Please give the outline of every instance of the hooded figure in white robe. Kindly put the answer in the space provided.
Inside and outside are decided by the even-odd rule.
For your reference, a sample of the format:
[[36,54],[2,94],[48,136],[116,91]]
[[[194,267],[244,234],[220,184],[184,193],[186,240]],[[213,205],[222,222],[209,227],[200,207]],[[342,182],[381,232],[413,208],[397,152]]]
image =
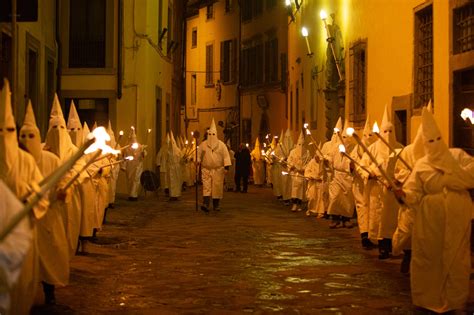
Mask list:
[[[110,171],[109,194],[108,203],[109,203],[108,207],[110,208],[114,208],[115,199],[116,195],[116,189],[117,181],[119,176],[120,168],[119,164],[114,164],[116,165],[110,166]],[[112,128],[110,120],[109,119],[107,131],[111,139],[109,143],[109,145],[116,150],[118,145],[116,141],[114,132]],[[112,157],[109,159],[110,163],[113,163],[117,161],[117,157]]]
[[225,144],[218,139],[216,126],[213,118],[207,135],[207,139],[198,146],[198,162],[201,166],[201,173],[203,185],[203,204],[201,207],[202,211],[208,212],[211,198],[212,198],[214,210],[220,210],[219,202],[223,197],[223,190],[225,173],[229,168],[231,164],[231,161],[228,150]]
[[473,216],[473,204],[468,189],[474,188],[474,159],[459,148],[449,150],[443,139],[432,114],[425,107],[422,112],[422,125],[425,156],[416,162],[414,169],[403,186],[405,201],[415,212],[412,238],[412,257],[410,275],[412,300],[414,305],[439,313],[462,309],[467,301],[469,296],[471,265],[470,237],[471,233],[471,220]]
[[[11,96],[8,80],[4,80],[4,85],[0,93],[0,178],[18,198],[24,198],[31,190],[31,185],[40,182],[43,178],[32,155],[18,148],[17,133],[14,117],[12,113]],[[18,241],[19,246],[23,247],[19,256],[23,256],[24,242],[30,241],[28,251],[22,265],[18,280],[11,286],[11,281],[7,288],[10,290],[11,305],[10,310],[11,314],[28,314],[33,303],[39,279],[39,261],[37,243],[36,222],[46,214],[49,204],[47,198],[43,198],[40,202],[26,218],[22,219],[27,223],[21,223],[22,226],[27,226],[28,231],[22,229],[21,237]],[[21,264],[22,257],[13,257],[11,258]],[[1,225],[5,224],[3,217],[0,217]],[[15,267],[12,271],[16,273],[19,270]],[[8,274],[7,277],[14,276],[16,279],[16,275]],[[6,257],[0,259],[4,261]]]
[[124,156],[132,156],[134,160],[125,160],[125,169],[127,181],[130,201],[138,201],[138,192],[140,185],[140,177],[143,170],[143,162],[147,152],[145,146],[137,142],[137,140],[134,127],[132,127],[129,138],[129,147],[124,150],[125,151]]
[[181,151],[178,147],[172,131],[170,133],[170,139],[171,141],[168,147],[167,156],[168,154],[167,162],[168,160],[166,171],[167,180],[169,183],[169,189],[170,201],[177,200],[177,198],[181,196],[183,182],[182,177],[181,165],[182,155]]
[[283,199],[283,192],[282,173],[283,169],[282,164],[279,160],[283,158],[283,154],[281,146],[281,139],[283,139],[283,130],[282,130],[280,138],[274,138],[275,142],[275,145],[271,152],[268,155],[272,163],[272,174],[273,190],[273,194],[279,199]]
[[[325,142],[322,146],[321,150],[323,157],[321,160],[321,167],[324,171],[326,175],[323,181],[322,186],[323,194],[322,192],[324,207],[325,205],[326,213],[329,206],[330,200],[329,190],[330,184],[334,177],[333,155],[337,153],[338,144],[339,140],[336,132],[334,131],[332,136],[330,140]],[[334,130],[343,130],[342,119],[339,117]]]
[[[44,147],[43,149],[53,153],[60,158],[60,164],[62,164],[71,158],[79,150],[72,142],[66,128],[66,124],[60,104],[57,95],[55,95],[50,115],[49,126]],[[76,251],[78,243],[81,224],[82,211],[80,186],[84,177],[81,175],[68,190],[61,206],[65,208],[64,214],[66,233],[68,239],[69,249],[69,255],[71,259]],[[82,158],[75,163],[74,168],[66,175],[58,186],[61,187],[74,177],[76,173],[80,171],[85,164]]]
[[70,109],[67,124],[67,128],[72,142],[76,147],[80,147],[83,143],[83,137],[84,139],[82,127],[79,116],[76,109],[75,105],[73,101],[71,101]]
[[[29,220],[25,217],[0,244],[0,314],[10,314],[10,290],[17,282],[25,259],[27,254],[30,250],[32,241],[32,233]],[[10,221],[23,209],[23,205],[18,199],[10,190],[0,178],[0,180],[0,207],[0,230],[3,230]],[[2,136],[0,131],[0,138]]]
[[264,146],[266,150],[265,151],[265,157],[266,179],[267,185],[273,187],[273,174],[272,167],[273,163],[271,157],[272,152],[275,150],[276,146],[276,139],[272,137],[272,141],[269,146],[265,147],[265,144]]
[[[369,192],[369,240],[378,240],[379,250],[379,259],[388,259],[392,250],[392,238],[397,226],[399,205],[393,193],[387,188],[389,184],[381,174],[379,168],[372,162],[367,154],[364,154],[361,160],[361,165],[366,167],[371,172],[371,176],[362,170],[358,173],[368,179],[367,188]],[[389,177],[393,180],[396,157],[391,153],[389,148],[379,139],[368,148],[377,161],[377,164],[381,166]],[[393,149],[401,149],[403,146],[396,141],[394,127],[390,120],[388,113],[388,108],[386,105],[380,130],[380,134]]]
[[[408,273],[411,256],[411,238],[414,219],[414,213],[413,209],[405,205],[401,205],[399,209],[397,228],[393,236],[393,247],[392,251],[395,256],[399,255],[403,251],[404,255],[401,266],[401,273]],[[424,148],[422,130],[422,125],[420,125],[417,131],[417,133],[413,142],[405,147],[400,154],[400,157],[413,169],[417,161],[424,156]],[[400,188],[407,179],[411,172],[405,164],[398,159],[395,166],[395,177],[400,186]]]
[[265,182],[265,163],[264,158],[262,155],[262,148],[261,148],[259,140],[257,136],[255,143],[254,148],[251,152],[252,167],[253,177],[254,184],[260,186],[264,184]]
[[169,189],[170,185],[169,180],[169,176],[167,176],[168,162],[169,155],[168,153],[170,145],[171,140],[168,132],[165,139],[162,142],[160,149],[157,154],[155,160],[155,165],[159,168],[160,178],[160,187],[162,188],[166,195],[169,195]]
[[[361,237],[361,241],[363,249],[374,249],[376,245],[369,240],[369,212],[368,208],[369,198],[369,190],[366,185],[367,183],[366,179],[354,170],[358,165],[352,165],[351,172],[353,176],[353,185],[352,190],[354,198],[357,215],[357,221]],[[369,147],[375,140],[376,136],[372,133],[369,115],[367,115],[366,122],[363,130],[363,134],[361,140],[365,147]],[[350,155],[358,164],[365,152],[359,144],[356,144]]]
[[[288,166],[288,161],[289,155],[291,151],[294,147],[294,143],[291,131],[288,128],[285,133],[284,137],[282,141],[281,150],[282,155],[283,156],[279,157],[284,169],[287,170]],[[291,196],[292,184],[290,176],[286,175],[282,175],[282,188],[283,200],[286,206],[291,204]]]
[[[68,284],[70,271],[69,262],[69,258],[68,243],[65,230],[63,213],[65,210],[62,203],[53,198],[54,190],[50,192],[50,207],[45,215],[37,224],[37,239],[39,258],[39,273],[40,279],[43,283],[46,305],[55,301],[54,290],[55,286],[64,286]],[[20,142],[23,146],[34,158],[42,175],[47,177],[60,166],[60,161],[58,157],[52,153],[42,149],[40,132],[37,126],[31,102],[29,102],[26,111],[24,122],[20,132]]]
[[235,179],[234,181],[235,175],[235,152],[231,149],[230,140],[231,139],[229,139],[226,144],[229,154],[231,160],[231,164],[228,171],[225,176],[225,181],[226,191],[234,191],[235,187]]
[[337,138],[336,142],[337,146],[333,146],[332,162],[334,173],[333,179],[329,185],[329,200],[328,213],[332,218],[331,228],[335,228],[339,226],[343,226],[347,228],[352,228],[353,226],[350,220],[353,216],[355,204],[352,190],[353,178],[351,173],[350,160],[340,152],[351,152],[354,148],[354,141],[352,137],[348,137],[346,132],[349,127],[348,120],[345,123],[345,130],[343,131],[339,129],[335,130]]
[[323,217],[326,210],[324,205],[323,196],[323,191],[322,184],[325,178],[326,174],[322,164],[322,159],[321,155],[318,150],[316,150],[314,156],[309,162],[304,171],[304,175],[308,182],[307,185],[306,195],[308,202],[306,216],[315,215],[319,218]]
[[297,143],[294,149],[290,151],[287,162],[288,166],[289,176],[291,184],[291,197],[293,205],[291,211],[302,211],[302,202],[306,200],[305,193],[306,188],[305,183],[304,174],[304,170],[311,158],[310,154],[308,150],[305,145],[305,141],[303,133],[301,132],[298,139]]

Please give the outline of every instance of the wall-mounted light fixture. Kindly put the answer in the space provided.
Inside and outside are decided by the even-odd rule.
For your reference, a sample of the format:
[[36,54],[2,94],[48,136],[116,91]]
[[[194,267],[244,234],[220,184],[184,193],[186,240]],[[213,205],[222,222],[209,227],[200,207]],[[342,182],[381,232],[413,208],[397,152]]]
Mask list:
[[302,31],[302,36],[304,37],[307,45],[308,53],[307,55],[310,57],[314,56],[313,55],[313,52],[311,50],[308,37],[309,33],[307,28],[306,27],[302,27],[301,33]]
[[172,40],[171,40],[167,48],[167,55],[170,53],[176,44],[176,42]]
[[168,30],[167,28],[163,28],[160,35],[159,36],[158,42],[160,45],[162,41]]
[[321,10],[320,13],[320,17],[324,24],[326,31],[327,35],[327,39],[326,40],[330,46],[332,53],[336,66],[339,78],[339,80],[343,80],[343,79],[338,58],[337,57],[335,52],[334,41],[334,37],[332,37],[329,27],[326,20],[328,16],[325,10]]
[[293,10],[291,0],[286,0],[285,2],[286,8],[287,6],[287,11],[288,15],[290,18],[290,23],[294,22],[295,21],[295,17],[293,13]]

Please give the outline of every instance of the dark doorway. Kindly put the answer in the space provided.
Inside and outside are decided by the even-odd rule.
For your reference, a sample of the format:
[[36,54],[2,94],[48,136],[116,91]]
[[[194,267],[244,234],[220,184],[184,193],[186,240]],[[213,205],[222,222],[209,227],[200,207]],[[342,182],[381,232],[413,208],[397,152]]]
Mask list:
[[31,100],[34,111],[37,116],[40,112],[40,105],[38,102],[38,55],[35,50],[29,49],[27,57],[28,58],[27,63],[27,67],[26,74],[27,76],[26,81],[27,83],[25,99],[27,105],[28,100]]
[[453,118],[452,142],[453,146],[461,148],[473,156],[474,152],[474,147],[473,126],[470,121],[464,121],[460,116],[462,109],[467,107],[474,111],[474,69],[468,69],[460,71],[454,73],[454,84],[453,88],[454,94],[454,100],[452,116]]
[[155,144],[156,152],[160,152],[159,151],[161,147],[162,135],[162,128],[161,124],[162,120],[162,89],[156,85],[155,90],[156,106],[155,133]]
[[13,83],[12,80],[12,70],[11,53],[12,49],[11,45],[12,45],[10,36],[0,31],[0,72],[1,78],[0,87],[3,87],[3,78],[8,78],[11,88]]
[[[82,124],[86,121],[91,131],[95,122],[99,126],[108,126],[109,115],[108,111],[109,105],[109,98],[84,99],[74,98],[74,102],[76,106],[78,114]],[[72,98],[65,99],[66,108],[65,113],[65,118],[68,117],[70,106]]]
[[395,118],[394,123],[395,125],[396,139],[399,143],[403,145],[407,145],[407,110],[395,110]]

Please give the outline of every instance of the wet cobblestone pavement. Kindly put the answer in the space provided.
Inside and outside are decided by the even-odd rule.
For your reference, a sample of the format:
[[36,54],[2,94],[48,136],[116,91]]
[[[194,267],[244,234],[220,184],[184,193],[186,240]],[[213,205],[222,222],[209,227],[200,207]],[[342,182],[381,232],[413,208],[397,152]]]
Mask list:
[[[208,215],[195,211],[194,190],[188,190],[178,202],[169,202],[162,196],[149,195],[135,203],[119,199],[115,209],[109,210],[107,223],[98,235],[98,242],[89,246],[90,255],[73,257],[70,286],[56,289],[57,307],[36,307],[35,314],[105,314],[109,313],[132,314],[333,314],[409,314],[413,312],[409,290],[409,277],[399,273],[400,259],[378,260],[376,250],[366,251],[361,249],[358,228],[330,230],[327,221],[305,216],[304,212],[293,213],[273,197],[269,188],[251,187],[248,194],[227,192],[221,204],[222,210]],[[471,301],[474,301],[474,286],[471,284]],[[42,302],[42,296],[38,295],[37,301]]]

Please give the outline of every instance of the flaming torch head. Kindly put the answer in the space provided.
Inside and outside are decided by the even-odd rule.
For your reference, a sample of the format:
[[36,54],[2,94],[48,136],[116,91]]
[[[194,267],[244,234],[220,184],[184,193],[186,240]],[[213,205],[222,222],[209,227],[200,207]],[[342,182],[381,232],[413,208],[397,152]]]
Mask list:
[[152,129],[148,129],[147,132],[150,133],[151,133]]
[[134,160],[134,157],[132,156],[126,156],[124,159],[128,161],[130,161]]
[[308,123],[304,123],[303,127],[305,128],[303,129],[308,129],[309,125]]
[[306,135],[311,135],[311,131],[308,129],[306,129]]
[[336,134],[340,132],[339,128],[335,127],[337,128],[334,128],[334,133],[336,133]]
[[101,150],[103,155],[108,154],[112,154],[116,155],[120,153],[120,152],[121,151],[112,149],[112,148],[105,143],[108,141],[110,141],[110,137],[107,132],[105,128],[101,126],[94,129],[92,133],[88,135],[88,138],[95,138],[95,142],[83,153],[88,154],[94,152],[100,149]]
[[345,153],[346,151],[345,146],[342,144],[340,144],[339,147],[339,152],[341,153]]
[[461,113],[461,117],[465,120],[469,119],[472,125],[473,123],[474,125],[474,119],[472,110],[471,110],[468,108],[464,108]]
[[138,149],[139,145],[137,142],[136,142],[132,144],[131,147],[134,151],[135,150]]
[[123,136],[124,135],[124,131],[122,130],[119,131],[119,136]]
[[350,127],[348,129],[347,127],[346,134],[350,137],[352,137],[353,136],[355,132],[354,128]]
[[378,126],[377,122],[375,122],[372,129],[373,133],[375,133],[379,134],[380,132],[380,130]]
[[283,174],[281,175],[288,175],[289,173],[285,171],[280,172]]

